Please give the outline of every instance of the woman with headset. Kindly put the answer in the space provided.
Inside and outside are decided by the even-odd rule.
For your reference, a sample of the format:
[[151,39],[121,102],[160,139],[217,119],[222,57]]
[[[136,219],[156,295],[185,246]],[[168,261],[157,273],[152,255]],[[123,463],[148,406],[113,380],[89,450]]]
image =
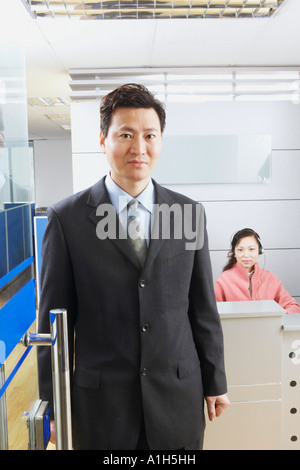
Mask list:
[[233,237],[231,243],[231,249],[228,254],[228,261],[224,268],[222,273],[215,282],[215,291],[217,302],[230,301],[261,300],[274,300],[285,309],[287,313],[300,313],[300,307],[284,288],[281,281],[271,272],[261,268],[257,262],[259,257],[263,252],[263,248],[258,234],[252,229],[246,228],[237,232]]

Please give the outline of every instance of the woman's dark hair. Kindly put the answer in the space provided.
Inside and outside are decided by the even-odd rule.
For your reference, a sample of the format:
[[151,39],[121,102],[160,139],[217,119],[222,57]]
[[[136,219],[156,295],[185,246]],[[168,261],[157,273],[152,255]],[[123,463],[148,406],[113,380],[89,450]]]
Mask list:
[[227,264],[223,267],[223,272],[227,270],[232,268],[236,263],[236,259],[234,254],[235,248],[238,243],[242,238],[250,236],[254,236],[258,244],[259,248],[259,254],[263,254],[263,249],[261,241],[259,236],[255,231],[250,228],[245,228],[241,230],[240,230],[233,235],[231,242],[231,248],[227,256],[228,256],[228,260]]
[[145,109],[153,108],[159,117],[162,134],[165,127],[166,116],[164,104],[155,98],[155,97],[145,86],[137,84],[125,84],[116,89],[102,98],[100,106],[100,128],[103,135],[106,139],[111,122],[112,116],[115,110],[120,107],[127,108],[147,108]]

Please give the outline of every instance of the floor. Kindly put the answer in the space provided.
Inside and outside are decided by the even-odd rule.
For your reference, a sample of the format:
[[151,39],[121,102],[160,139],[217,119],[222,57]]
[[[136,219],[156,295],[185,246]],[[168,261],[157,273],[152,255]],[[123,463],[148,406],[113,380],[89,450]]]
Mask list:
[[[27,426],[27,417],[25,413],[30,411],[34,403],[38,398],[37,362],[36,357],[36,347],[34,346],[30,351],[23,363],[9,385],[6,392],[7,421],[8,429],[8,444],[9,450],[27,450],[29,441],[29,432]],[[25,347],[20,344],[13,351],[5,362],[5,376],[7,378],[25,351]],[[50,442],[46,450],[55,450],[55,446]],[[33,329],[34,332],[34,324]]]

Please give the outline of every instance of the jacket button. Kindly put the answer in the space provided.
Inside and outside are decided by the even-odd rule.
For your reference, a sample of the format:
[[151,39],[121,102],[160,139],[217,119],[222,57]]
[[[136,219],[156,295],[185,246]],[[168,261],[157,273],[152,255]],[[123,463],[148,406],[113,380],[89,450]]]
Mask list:
[[141,329],[142,329],[143,332],[146,332],[148,330],[149,326],[148,324],[144,324]]
[[139,285],[141,288],[145,287],[146,283],[146,281],[142,279],[141,281],[140,279]]
[[143,370],[142,368],[141,374],[142,376],[146,376],[147,374],[147,370],[145,367]]

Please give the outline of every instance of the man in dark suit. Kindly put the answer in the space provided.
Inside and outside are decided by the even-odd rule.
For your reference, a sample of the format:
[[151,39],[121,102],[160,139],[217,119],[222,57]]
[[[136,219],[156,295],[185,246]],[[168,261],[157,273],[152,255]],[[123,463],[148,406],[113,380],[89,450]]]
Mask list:
[[[48,209],[48,223],[43,242],[43,256],[39,326],[41,332],[49,331],[49,309],[66,307],[68,314],[69,342],[71,364],[73,444],[75,449],[112,449],[119,450],[142,449],[201,449],[205,425],[204,412],[204,396],[207,403],[209,419],[219,416],[228,405],[224,365],[222,332],[214,294],[203,206],[184,196],[164,188],[149,177],[159,157],[165,121],[165,108],[144,86],[129,84],[121,87],[107,95],[102,101],[100,111],[101,125],[100,144],[110,166],[110,174],[90,188],[68,198]],[[49,348],[39,348],[39,374],[40,398],[51,401],[51,368]],[[136,205],[128,208],[126,204],[132,200]]]

